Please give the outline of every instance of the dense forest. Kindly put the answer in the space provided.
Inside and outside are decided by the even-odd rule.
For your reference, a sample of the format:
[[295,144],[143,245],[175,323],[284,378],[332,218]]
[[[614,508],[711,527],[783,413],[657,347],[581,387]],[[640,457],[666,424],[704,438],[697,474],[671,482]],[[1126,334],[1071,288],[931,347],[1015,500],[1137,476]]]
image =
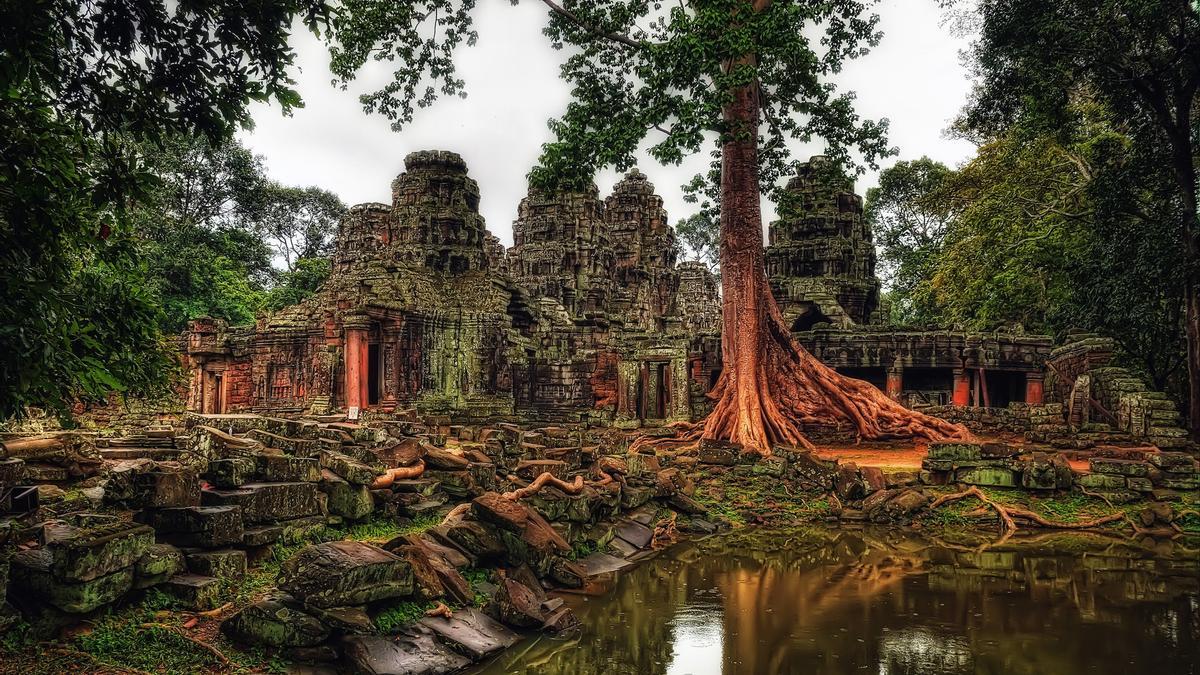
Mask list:
[[[180,5],[151,0],[81,6],[67,0],[0,3],[0,390],[0,418],[19,414],[29,404],[65,412],[75,400],[162,392],[175,372],[170,341],[193,316],[210,315],[241,323],[312,293],[328,271],[327,254],[344,205],[320,187],[284,187],[265,175],[261,161],[233,139],[253,101],[274,101],[285,112],[303,103],[287,77],[295,56],[288,34],[301,22],[329,41],[334,73],[346,82],[371,58],[394,61],[395,80],[362,102],[402,126],[440,94],[459,94],[452,56],[474,39],[468,3],[439,0],[397,3],[386,11],[355,1],[294,0],[262,6],[215,1]],[[949,132],[976,144],[976,156],[954,168],[926,159],[896,162],[884,170],[868,199],[894,323],[1013,327],[1058,335],[1077,329],[1113,336],[1126,363],[1175,396],[1195,426],[1200,419],[1200,276],[1196,202],[1197,90],[1200,85],[1200,15],[1183,0],[950,1],[943,2],[947,21],[974,36],[968,55],[976,88]],[[713,209],[680,222],[679,234],[698,257],[722,267],[727,303],[757,303],[758,279],[729,296],[754,256],[730,265],[732,228],[762,231],[758,215],[731,201],[759,192],[772,195],[794,162],[788,143],[819,137],[845,166],[887,164],[886,121],[861,120],[828,83],[843,64],[881,39],[875,23],[861,18],[871,2],[819,3],[716,0],[662,13],[644,32],[635,21],[651,8],[615,1],[550,3],[550,41],[567,55],[563,73],[575,95],[532,178],[550,185],[576,184],[604,166],[627,167],[647,129],[667,129],[653,156],[674,163],[718,137],[715,167],[690,186]],[[815,61],[797,27],[815,24],[838,49]],[[766,365],[765,383],[809,375],[782,346],[780,371]],[[725,428],[736,435],[746,418],[735,403]],[[431,37],[417,28],[429,17],[443,30]],[[765,324],[739,328],[738,333],[771,335]],[[746,174],[737,176],[729,154],[740,152]],[[785,435],[783,414],[763,424]],[[852,405],[827,392],[832,405]]]

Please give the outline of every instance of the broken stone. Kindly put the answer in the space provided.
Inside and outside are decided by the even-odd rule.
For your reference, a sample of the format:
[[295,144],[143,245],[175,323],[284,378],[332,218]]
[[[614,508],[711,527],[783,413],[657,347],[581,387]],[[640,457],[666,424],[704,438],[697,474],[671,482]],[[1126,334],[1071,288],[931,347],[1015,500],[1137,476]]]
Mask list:
[[238,487],[250,481],[255,471],[255,462],[249,458],[237,457],[239,458],[216,459],[208,462],[207,469],[205,476],[212,485],[223,488],[233,488]]
[[356,605],[383,599],[410,596],[413,591],[413,578],[411,566],[402,558],[370,544],[353,541],[338,541],[310,545],[282,564],[277,586],[305,603],[320,608]]
[[221,629],[225,633],[239,642],[279,647],[307,647],[316,645],[326,640],[330,634],[330,629],[316,618],[300,610],[300,603],[290,596],[279,592],[275,592],[250,605],[223,623]]
[[742,448],[739,444],[712,439],[702,439],[699,445],[698,458],[700,463],[715,465],[732,466],[736,464]]
[[982,466],[957,470],[955,474],[955,480],[970,485],[1004,487],[1014,487],[1018,484],[1015,472],[1007,468],[995,466]]
[[474,608],[467,608],[453,613],[453,618],[427,617],[420,620],[419,624],[433,631],[453,649],[476,661],[484,659],[516,644],[521,637],[508,628]]
[[403,630],[397,638],[378,636],[350,636],[342,639],[342,644],[345,660],[353,667],[353,672],[365,675],[440,675],[460,672],[472,663],[470,659],[443,646],[428,628],[418,626]]
[[212,577],[195,574],[184,573],[175,575],[159,587],[174,597],[187,608],[199,611],[209,610],[216,607],[221,588],[219,580]]
[[47,603],[64,612],[75,614],[88,613],[102,606],[116,601],[133,587],[134,566],[126,567],[103,576],[93,577],[86,581],[74,582],[61,580],[53,573],[54,557],[49,550],[44,548],[17,552],[11,557],[10,592],[22,594],[41,603]]
[[245,551],[230,549],[222,550],[198,552],[188,554],[186,559],[188,569],[195,574],[223,579],[242,577],[247,572],[247,557]]
[[318,460],[314,458],[297,457],[286,455],[260,455],[256,458],[257,464],[257,471],[263,480],[271,482],[317,482],[320,478],[320,465]]
[[154,543],[154,532],[149,526],[128,522],[115,522],[106,524],[80,528],[65,525],[47,526],[44,533],[46,549],[52,557],[52,571],[56,578],[75,582],[88,581],[134,565]]
[[248,483],[239,488],[204,490],[202,495],[204,506],[240,506],[242,519],[247,524],[256,524],[316,515],[319,511],[316,495],[318,490],[314,484],[301,482],[279,483]]
[[1093,457],[1089,461],[1089,468],[1094,473],[1141,477],[1147,477],[1150,472],[1150,464],[1140,461]]
[[197,546],[207,548],[213,548],[241,543],[244,532],[240,506],[202,506],[156,510],[151,516],[151,522],[160,539],[182,546]]
[[863,498],[866,494],[866,484],[856,464],[851,461],[838,466],[835,482],[835,490],[839,498],[843,501],[855,501]]
[[186,569],[184,556],[177,548],[168,544],[155,544],[150,546],[135,564],[135,587],[144,588],[161,583]]
[[546,620],[540,608],[541,601],[535,593],[523,584],[511,578],[504,577],[499,580],[497,592],[493,599],[499,619],[507,624],[521,628],[532,628],[540,625]]
[[562,607],[549,614],[542,625],[542,629],[555,634],[565,634],[574,632],[581,629],[581,624],[578,618],[570,608],[566,607]]

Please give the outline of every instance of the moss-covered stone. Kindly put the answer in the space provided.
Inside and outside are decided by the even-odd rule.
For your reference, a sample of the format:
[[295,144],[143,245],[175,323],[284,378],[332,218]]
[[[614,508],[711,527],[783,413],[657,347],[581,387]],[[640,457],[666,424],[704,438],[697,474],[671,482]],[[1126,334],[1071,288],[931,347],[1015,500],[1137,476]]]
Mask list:
[[236,640],[247,643],[279,647],[310,647],[325,641],[330,636],[330,629],[315,617],[301,610],[301,604],[287,594],[276,592],[250,605],[222,624],[222,631]]
[[282,564],[278,582],[279,587],[303,602],[321,608],[362,604],[384,599],[410,596],[413,591],[413,577],[411,568],[407,561],[382,549],[362,542],[348,541],[336,541],[308,546]]
[[53,557],[52,571],[56,578],[68,581],[88,581],[132,566],[154,542],[154,532],[149,526],[128,522],[116,522],[98,526],[79,528],[63,525],[46,528],[46,548]]

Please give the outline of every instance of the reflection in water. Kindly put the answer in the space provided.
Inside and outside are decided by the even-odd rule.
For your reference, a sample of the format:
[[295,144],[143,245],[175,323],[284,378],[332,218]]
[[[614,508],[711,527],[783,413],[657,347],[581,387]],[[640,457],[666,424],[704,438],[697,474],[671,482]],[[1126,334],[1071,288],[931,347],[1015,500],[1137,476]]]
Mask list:
[[873,675],[1143,673],[1196,673],[1200,637],[1200,562],[1190,555],[1152,554],[1137,548],[1070,534],[976,552],[933,543],[912,532],[808,529],[801,531],[751,531],[683,544],[615,579],[607,595],[568,598],[584,625],[583,634],[569,639],[535,638],[501,656],[481,673],[610,674],[869,673]]

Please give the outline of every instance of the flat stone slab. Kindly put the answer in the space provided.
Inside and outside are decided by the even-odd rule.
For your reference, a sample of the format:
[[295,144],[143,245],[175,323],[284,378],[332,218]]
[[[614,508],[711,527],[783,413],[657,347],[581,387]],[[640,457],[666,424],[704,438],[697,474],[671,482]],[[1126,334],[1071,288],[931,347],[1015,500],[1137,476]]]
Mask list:
[[639,549],[644,549],[649,545],[653,536],[653,531],[645,525],[634,521],[626,521],[618,524],[614,529],[616,536],[631,544]]
[[473,608],[467,608],[454,613],[453,618],[447,619],[443,617],[425,617],[418,623],[433,631],[451,648],[477,661],[488,657],[517,643],[520,639],[519,635],[492,618]]
[[248,524],[255,524],[317,515],[319,511],[316,485],[308,482],[265,482],[263,483],[247,483],[238,488],[204,490],[202,497],[205,506],[237,505],[241,507],[242,520]]
[[345,661],[353,672],[371,675],[438,675],[461,672],[473,662],[467,657],[452,651],[440,644],[431,632],[418,628],[405,631],[394,640],[390,637],[365,635],[345,637],[342,642]]
[[590,555],[576,562],[585,569],[584,570],[588,576],[593,576],[618,571],[632,565],[630,562],[605,553],[598,552]]

